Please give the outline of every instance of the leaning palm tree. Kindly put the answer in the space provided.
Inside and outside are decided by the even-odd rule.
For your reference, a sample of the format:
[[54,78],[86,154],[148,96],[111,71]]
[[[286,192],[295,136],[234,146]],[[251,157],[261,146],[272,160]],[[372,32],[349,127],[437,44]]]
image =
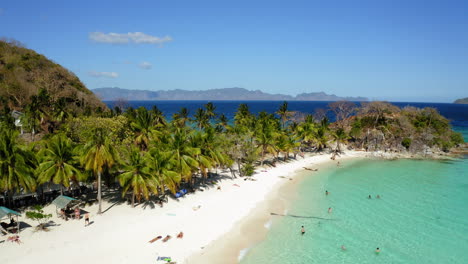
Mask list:
[[99,202],[98,214],[102,214],[101,183],[101,175],[105,167],[110,168],[116,163],[117,159],[117,155],[115,150],[112,144],[107,136],[107,131],[103,128],[96,128],[91,135],[92,135],[90,139],[83,147],[81,151],[82,155],[81,158],[81,162],[86,170],[91,170],[97,179],[98,183],[98,194],[97,198]]
[[36,187],[36,181],[33,175],[36,164],[35,157],[30,150],[20,145],[17,141],[18,133],[13,130],[3,128],[0,128],[0,189],[6,192],[8,197],[7,200],[10,203],[14,193],[22,188],[28,191],[33,191]]
[[122,193],[123,197],[131,188],[132,192],[132,207],[134,207],[135,201],[135,196],[140,203],[142,195],[147,201],[149,198],[149,194],[152,193],[158,194],[158,182],[156,177],[152,176],[151,171],[148,165],[149,159],[147,155],[134,148],[129,151],[128,159],[123,166],[123,173],[118,176],[119,182],[123,188]]
[[[77,168],[77,162],[72,141],[63,135],[56,135],[46,142],[46,147],[39,151],[40,163],[36,171],[37,175],[37,180],[40,185],[51,181],[56,184],[60,184],[69,189],[71,181],[77,183],[82,177],[81,171]],[[61,187],[61,194],[63,191]]]
[[340,144],[344,144],[349,137],[348,136],[344,130],[343,128],[339,128],[331,134],[331,136],[334,142],[336,143],[336,147],[335,152],[336,154],[341,153]]

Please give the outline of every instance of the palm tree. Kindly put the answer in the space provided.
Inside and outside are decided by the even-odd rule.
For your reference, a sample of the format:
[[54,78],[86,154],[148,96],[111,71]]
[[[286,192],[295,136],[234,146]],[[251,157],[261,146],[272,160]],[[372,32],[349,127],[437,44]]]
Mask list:
[[203,129],[209,126],[209,117],[207,113],[204,109],[200,108],[198,108],[195,113],[193,121],[198,125],[196,126],[200,129]]
[[132,148],[128,156],[128,160],[123,166],[123,173],[118,176],[119,182],[123,188],[122,193],[124,197],[130,188],[132,191],[132,207],[134,207],[135,201],[135,197],[140,201],[142,196],[148,201],[150,192],[157,194],[158,192],[158,183],[157,178],[152,176],[151,171],[148,165],[149,159],[147,155],[142,153],[139,150]]
[[291,111],[288,110],[288,102],[284,101],[282,105],[280,107],[276,113],[279,115],[282,123],[282,127],[283,129],[288,118],[292,115]]
[[31,131],[31,140],[34,141],[34,137],[36,133],[39,129],[40,121],[41,117],[39,101],[37,96],[33,95],[32,97],[31,95],[31,102],[25,108],[25,113],[22,117],[22,122],[26,127],[28,129]]
[[155,105],[154,105],[151,110],[152,116],[153,114],[154,121],[157,126],[166,126],[166,120],[164,116],[164,113]]
[[[76,165],[76,160],[74,152],[74,147],[71,140],[62,135],[56,135],[46,142],[46,147],[39,151],[39,155],[41,162],[37,170],[37,179],[39,184],[43,184],[51,181],[56,184],[60,184],[67,188],[69,188],[72,181],[76,183],[80,180],[82,175]],[[60,193],[63,193],[62,188]]]
[[0,189],[6,191],[8,195],[7,201],[10,203],[14,193],[21,188],[23,188],[28,191],[34,191],[36,187],[36,181],[33,175],[36,164],[35,156],[33,155],[31,151],[18,144],[17,139],[18,133],[13,130],[2,128],[4,129],[0,129]]
[[332,138],[336,143],[336,146],[335,153],[341,153],[340,144],[344,144],[349,137],[348,136],[343,128],[338,128],[335,132],[331,134]]
[[92,171],[97,179],[98,183],[98,194],[97,198],[99,202],[98,214],[101,214],[102,201],[101,196],[102,196],[101,189],[101,175],[105,167],[110,168],[116,163],[117,159],[116,152],[112,144],[107,136],[107,130],[100,128],[96,128],[91,135],[92,135],[90,139],[84,146],[82,150],[81,162],[86,170]]
[[151,134],[155,131],[154,126],[155,120],[151,112],[147,111],[147,108],[139,107],[136,112],[137,113],[134,120],[131,124],[131,126],[136,135],[135,144],[139,146],[141,150],[147,150],[149,143]]
[[223,114],[221,114],[218,119],[218,122],[216,126],[218,132],[221,132],[225,131],[228,126],[229,121],[227,117]]
[[193,171],[198,169],[199,165],[195,157],[200,154],[200,149],[192,147],[190,141],[190,137],[191,132],[187,128],[183,127],[182,128],[176,127],[174,131],[170,137],[168,148],[173,153],[175,161],[175,169],[181,176],[185,180],[190,182]]
[[61,122],[65,121],[70,115],[68,111],[67,112],[66,100],[64,97],[60,97],[54,104],[53,113],[53,117],[56,121]]
[[206,110],[206,114],[208,118],[208,120],[211,120],[215,118],[217,114],[215,112],[216,108],[212,102],[208,102],[208,103],[204,105]]
[[173,122],[179,127],[184,127],[189,119],[188,114],[189,116],[189,112],[187,108],[183,107],[179,110],[180,111],[173,114]]
[[166,186],[174,195],[177,191],[177,189],[181,180],[181,175],[175,171],[177,162],[176,162],[174,153],[170,151],[163,151],[158,147],[154,147],[149,149],[149,157],[148,164],[150,171],[156,178],[160,185],[162,190],[163,194]]
[[257,120],[257,127],[255,133],[255,140],[256,138],[258,148],[261,153],[261,166],[263,166],[264,159],[266,154],[271,153],[276,153],[277,149],[276,144],[276,139],[279,134],[277,127],[277,121],[274,116],[265,112],[260,112],[259,116]]

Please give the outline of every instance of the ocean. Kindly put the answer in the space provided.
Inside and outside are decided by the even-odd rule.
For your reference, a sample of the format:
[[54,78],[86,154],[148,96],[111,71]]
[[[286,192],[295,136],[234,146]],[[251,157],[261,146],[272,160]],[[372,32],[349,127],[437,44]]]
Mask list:
[[[407,264],[426,263],[468,263],[468,164],[468,156],[450,161],[416,160],[351,160],[342,163],[340,167],[332,165],[304,177],[295,191],[296,195],[286,213],[303,217],[273,216],[266,239],[244,251],[240,264],[252,264],[267,263],[271,264],[328,263],[403,263]],[[429,103],[393,103],[399,106],[433,107],[450,120],[455,130],[460,131],[468,142],[468,105]],[[183,106],[188,108],[191,113],[207,101],[160,101],[158,102],[129,102],[132,107],[142,106],[150,108],[155,104],[169,117]],[[289,102],[289,110],[312,113],[318,108],[326,108],[327,102]],[[247,102],[253,114],[260,111],[275,112],[282,102]],[[240,102],[221,102],[214,102],[218,113],[223,113],[231,119]],[[301,226],[305,227],[306,231],[305,235],[300,234]],[[376,247],[380,248],[380,253],[375,253]],[[346,250],[340,249],[343,244]],[[327,212],[331,206],[332,212]]]

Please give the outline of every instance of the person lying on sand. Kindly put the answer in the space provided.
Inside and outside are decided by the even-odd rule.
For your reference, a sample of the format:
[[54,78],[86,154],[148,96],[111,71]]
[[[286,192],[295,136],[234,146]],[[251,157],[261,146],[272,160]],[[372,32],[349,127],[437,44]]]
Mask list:
[[181,231],[177,236],[177,238],[178,238],[182,239],[184,235],[185,234]]
[[152,240],[149,241],[149,243],[153,243],[158,240],[162,238],[162,236],[157,236],[157,237],[152,239]]
[[201,208],[201,205],[196,206],[192,207],[193,210],[196,211]]
[[238,184],[233,184],[233,186],[240,187]]
[[167,235],[162,241],[162,242],[166,242],[173,237],[169,236],[171,235]]

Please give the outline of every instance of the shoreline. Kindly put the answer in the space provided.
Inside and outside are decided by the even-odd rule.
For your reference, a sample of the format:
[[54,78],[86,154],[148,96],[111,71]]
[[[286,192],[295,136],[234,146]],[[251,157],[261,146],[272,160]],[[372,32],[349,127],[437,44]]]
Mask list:
[[[303,167],[316,168],[323,168],[326,163],[334,162],[329,154],[314,154],[280,163],[274,168],[258,168],[252,178],[256,181],[244,181],[245,177],[232,179],[228,170],[220,172],[216,185],[206,186],[201,190],[178,199],[169,198],[169,202],[162,208],[152,202],[139,204],[134,208],[122,201],[118,202],[103,201],[103,215],[97,215],[97,204],[81,208],[90,213],[92,225],[84,228],[84,219],[67,221],[57,218],[54,205],[50,205],[44,208],[45,213],[52,213],[50,232],[33,232],[37,223],[25,218],[24,212],[19,220],[25,225],[20,234],[22,245],[6,242],[7,236],[0,237],[0,249],[9,254],[0,254],[0,261],[6,263],[29,263],[42,259],[52,263],[62,263],[65,259],[70,263],[94,262],[109,263],[136,263],[155,262],[158,256],[168,256],[178,263],[198,263],[198,258],[206,263],[208,257],[216,258],[216,254],[228,254],[231,262],[226,262],[226,255],[224,255],[222,263],[236,263],[241,249],[250,248],[253,243],[263,240],[268,230],[264,226],[270,219],[269,213],[274,206],[275,211],[287,208],[287,198],[279,202],[283,193],[288,193],[287,188],[294,188],[301,178],[301,173],[309,173]],[[363,158],[370,159],[378,158],[375,154],[359,151],[348,151],[337,159]],[[172,237],[166,244],[160,240],[153,243],[147,243],[154,237],[168,235]],[[185,233],[183,239],[177,239],[176,235],[181,231]],[[255,235],[254,237],[246,236],[245,233]],[[233,243],[228,248],[226,242]],[[219,185],[222,190],[216,190]]]
[[[279,182],[266,195],[264,200],[258,202],[256,207],[251,210],[246,216],[241,219],[233,226],[231,230],[224,234],[196,253],[189,257],[190,260],[183,263],[190,264],[215,263],[239,263],[242,258],[247,254],[250,249],[265,239],[269,230],[266,226],[272,224],[274,220],[270,213],[275,211],[280,212],[288,211],[293,201],[296,197],[295,191],[305,177],[310,177],[311,172],[301,167],[291,173],[289,181]],[[365,158],[362,152],[348,151],[349,154],[344,154],[336,160],[331,160],[328,154],[324,154],[307,157],[312,158],[311,163],[314,163],[315,167],[321,170],[329,166],[337,161],[361,158]],[[313,159],[321,156],[326,156],[327,160],[321,159],[319,160]]]

